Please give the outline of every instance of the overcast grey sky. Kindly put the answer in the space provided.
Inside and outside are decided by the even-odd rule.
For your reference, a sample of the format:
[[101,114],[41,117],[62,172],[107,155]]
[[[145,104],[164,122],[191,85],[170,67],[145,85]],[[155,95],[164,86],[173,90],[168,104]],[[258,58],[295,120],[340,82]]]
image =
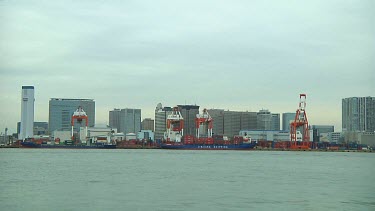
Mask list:
[[108,123],[108,111],[114,108],[142,108],[142,118],[154,117],[154,109],[160,101],[165,107],[180,104],[196,104],[204,108],[257,111],[264,108],[276,113],[293,112],[297,109],[300,93],[307,93],[307,112],[310,124],[331,124],[341,131],[341,99],[348,96],[375,96],[375,1],[316,0],[312,1],[217,1],[175,1],[171,0],[155,1],[22,1],[1,0],[0,5],[0,95],[0,131],[8,127],[12,133],[16,131],[16,122],[20,121],[21,101],[21,85],[35,85],[35,121],[48,121],[48,102],[50,98],[93,98],[96,102],[96,123]]

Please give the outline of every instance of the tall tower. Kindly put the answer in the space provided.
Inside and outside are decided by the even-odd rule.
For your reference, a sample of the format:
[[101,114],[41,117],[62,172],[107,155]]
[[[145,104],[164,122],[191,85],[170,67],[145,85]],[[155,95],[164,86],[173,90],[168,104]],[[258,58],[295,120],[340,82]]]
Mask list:
[[26,138],[30,138],[33,137],[33,133],[34,115],[34,100],[35,102],[34,93],[34,86],[22,86],[21,113],[21,125],[20,130],[19,139],[22,140]]

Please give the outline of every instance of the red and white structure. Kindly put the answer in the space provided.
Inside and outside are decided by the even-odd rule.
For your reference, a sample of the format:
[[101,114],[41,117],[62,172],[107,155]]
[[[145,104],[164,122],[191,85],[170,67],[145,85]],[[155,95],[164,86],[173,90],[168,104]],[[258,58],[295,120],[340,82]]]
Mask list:
[[213,121],[206,108],[205,110],[204,108],[203,113],[199,114],[196,115],[195,123],[196,127],[196,137],[199,141],[200,137],[200,128],[206,129],[207,127],[207,133],[204,138],[211,139],[212,139],[212,137],[213,131],[212,133],[213,125]]
[[172,113],[167,116],[167,130],[165,135],[166,137],[167,142],[181,142],[181,140],[183,136],[184,124],[184,120],[178,107],[174,107]]
[[309,142],[310,140],[310,135],[308,121],[305,108],[306,108],[306,94],[300,94],[300,97],[299,108],[297,109],[294,121],[290,123],[290,134],[292,145],[292,149],[293,147],[293,146],[297,146],[297,130],[302,127],[302,142]]
[[80,105],[78,108],[73,114],[71,121],[71,127],[72,125],[71,132],[71,136],[73,141],[74,139],[74,125],[76,119],[78,123],[81,123],[84,118],[85,120],[85,137],[87,137],[88,129],[88,115],[87,117],[86,113]]

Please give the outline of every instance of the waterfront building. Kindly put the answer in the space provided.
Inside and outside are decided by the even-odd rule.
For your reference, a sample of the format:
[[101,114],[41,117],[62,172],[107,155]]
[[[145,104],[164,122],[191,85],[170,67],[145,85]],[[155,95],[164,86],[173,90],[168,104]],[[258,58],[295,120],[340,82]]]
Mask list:
[[[290,141],[290,135],[289,131],[271,130],[241,130],[239,133],[240,136],[245,136],[250,138],[252,142],[253,141],[276,141],[274,142],[283,141]],[[297,141],[302,141],[302,135],[300,131],[297,131]]]
[[141,130],[141,131],[137,133],[137,139],[140,140],[148,140],[153,141],[154,139],[154,132],[151,130]]
[[319,135],[320,140],[318,141],[323,142],[337,143],[341,142],[342,138],[343,138],[342,134],[344,133],[341,132],[330,132],[326,133],[320,133],[320,137]]
[[346,143],[355,143],[360,144],[367,145],[373,148],[375,148],[375,132],[356,131],[345,131],[347,132],[343,132],[342,136],[344,136],[339,140],[343,139],[343,142]]
[[311,128],[313,132],[313,141],[315,142],[319,142],[320,140],[321,134],[323,133],[327,133],[334,132],[334,126],[332,125],[312,125]]
[[375,132],[375,97],[351,97],[342,99],[342,125],[343,131],[360,131]]
[[272,113],[271,116],[271,130],[280,130],[280,114],[278,113]]
[[26,138],[30,138],[33,137],[34,119],[34,104],[35,100],[34,95],[34,86],[22,86],[21,101],[21,123],[20,128],[19,139],[22,140]]
[[294,121],[296,114],[297,113],[293,113],[289,112],[290,113],[283,113],[282,116],[282,130],[285,131],[290,131],[290,123]]
[[154,120],[150,118],[145,118],[141,123],[141,130],[149,130],[154,131]]
[[196,134],[196,128],[195,123],[196,115],[199,114],[199,106],[195,105],[177,105],[177,106],[179,109],[183,118],[184,118],[184,135],[191,135],[195,136]]
[[138,133],[141,129],[141,109],[136,109],[126,108],[124,109],[115,109],[111,111],[109,111],[109,126],[112,128],[116,128],[119,133],[124,133],[125,135],[129,133],[134,133],[134,134]]
[[166,120],[168,115],[172,113],[172,108],[170,107],[162,107],[162,105],[163,104],[159,103],[156,108],[155,111],[155,140],[161,140],[164,136],[165,131],[166,133]]
[[224,111],[224,135],[228,137],[230,139],[232,139],[235,134],[236,136],[241,129],[241,116],[242,112],[238,111]]
[[257,129],[260,130],[271,130],[272,114],[268,110],[262,109],[257,114]]
[[[88,126],[92,128],[95,124],[95,101],[92,99],[73,99],[55,98],[51,98],[49,102],[49,131],[51,135],[54,130],[62,131],[71,130],[71,119],[73,114],[77,109],[78,107],[82,107],[88,117]],[[79,129],[81,125],[79,124],[75,124],[75,130]],[[83,124],[85,124],[83,120]]]
[[[240,130],[249,129],[256,129],[257,127],[257,112],[252,112],[244,111],[246,112],[241,112],[241,117],[240,122],[241,120],[241,126]],[[238,132],[235,133],[238,134]]]
[[47,135],[48,133],[48,122],[34,122],[34,126],[33,131],[34,135]]
[[209,109],[208,112],[213,120],[213,135],[222,135],[226,136],[230,139],[232,139],[234,135],[238,134],[240,130],[249,129],[257,129],[257,112],[251,112],[245,111],[247,112],[235,111],[226,111],[223,109]]
[[[48,122],[34,122],[33,133],[35,135],[44,135],[48,134]],[[18,122],[17,125],[17,134],[20,134],[21,122]]]

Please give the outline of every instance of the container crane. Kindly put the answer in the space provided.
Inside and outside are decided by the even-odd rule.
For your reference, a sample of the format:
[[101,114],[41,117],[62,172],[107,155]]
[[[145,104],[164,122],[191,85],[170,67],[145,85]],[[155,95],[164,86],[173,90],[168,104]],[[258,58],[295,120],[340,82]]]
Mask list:
[[167,142],[181,142],[182,136],[183,136],[184,124],[184,120],[178,107],[174,107],[172,113],[173,114],[168,115],[167,118],[167,130],[165,135],[166,137]]
[[73,141],[74,139],[74,120],[78,120],[76,121],[81,124],[84,118],[86,122],[85,125],[85,134],[87,138],[88,128],[88,115],[87,117],[86,113],[80,105],[75,112],[73,114],[71,121],[71,127],[72,125],[71,132],[71,136]]
[[[290,127],[291,147],[293,149],[308,149],[309,147],[310,135],[309,130],[308,121],[305,108],[306,108],[306,94],[300,94],[300,97],[299,108],[297,109],[294,121],[290,123]],[[297,130],[302,127],[302,145],[298,145],[297,142]]]
[[[206,108],[205,110],[204,108],[203,113],[199,114],[196,115],[195,123],[196,127],[196,137],[199,143],[200,142],[213,143],[213,139],[212,137],[213,131],[212,133],[213,125],[213,121]],[[203,129],[207,129],[207,133],[206,134],[204,137],[200,137],[200,128],[203,127]]]

